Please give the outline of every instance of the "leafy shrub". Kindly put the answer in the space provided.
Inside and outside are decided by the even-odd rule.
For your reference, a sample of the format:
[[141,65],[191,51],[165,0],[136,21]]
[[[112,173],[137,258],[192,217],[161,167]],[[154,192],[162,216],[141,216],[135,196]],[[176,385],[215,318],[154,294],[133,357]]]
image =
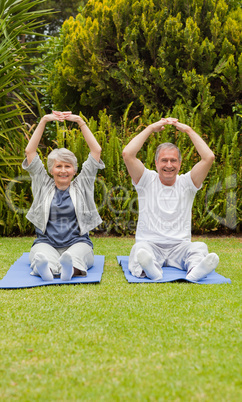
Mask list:
[[[193,209],[193,233],[202,233],[219,230],[224,232],[239,231],[241,222],[241,160],[237,117],[222,119],[218,118],[211,122],[210,131],[205,134],[201,128],[199,115],[196,110],[192,113],[181,104],[175,106],[170,115],[193,127],[204,139],[215,153],[216,159],[201,189],[196,196]],[[95,198],[98,209],[104,223],[96,231],[121,235],[135,234],[138,206],[136,192],[132,184],[122,157],[122,150],[126,144],[146,126],[159,119],[157,112],[151,112],[145,108],[142,114],[133,119],[128,118],[130,104],[118,126],[112,122],[112,117],[108,115],[106,110],[100,112],[97,121],[93,118],[89,119],[88,124],[102,148],[102,159],[107,167],[98,173],[95,185]],[[11,166],[8,173],[13,181],[5,189],[8,199],[8,205],[2,193],[0,197],[0,209],[1,213],[0,230],[1,235],[26,234],[33,234],[33,226],[25,219],[25,212],[29,207],[32,199],[29,180],[18,164],[15,169]],[[156,133],[150,136],[138,155],[149,169],[155,169],[154,158],[155,150],[159,143],[167,141],[174,142],[181,149],[183,158],[181,173],[186,172],[200,159],[189,138],[186,134],[176,131],[174,127],[168,125],[162,133]],[[57,123],[57,131],[56,140],[53,146],[66,147],[75,153],[80,167],[87,157],[89,151],[85,141],[79,129],[69,126],[65,123],[62,125]],[[46,156],[49,152],[50,148],[40,147],[39,151],[42,159],[46,163]]]
[[205,125],[217,113],[231,116],[233,106],[241,97],[241,71],[242,66],[241,43],[241,33],[242,11],[240,1],[210,0],[181,0],[177,1],[163,0],[90,0],[77,16],[64,22],[58,42],[60,54],[56,55],[56,40],[50,53],[55,54],[55,61],[48,68],[48,91],[56,108],[62,110],[68,107],[77,113],[81,109],[85,115],[92,116],[105,107],[118,120],[132,100],[132,112],[137,114],[144,106],[164,114],[179,101],[192,109],[196,106]]

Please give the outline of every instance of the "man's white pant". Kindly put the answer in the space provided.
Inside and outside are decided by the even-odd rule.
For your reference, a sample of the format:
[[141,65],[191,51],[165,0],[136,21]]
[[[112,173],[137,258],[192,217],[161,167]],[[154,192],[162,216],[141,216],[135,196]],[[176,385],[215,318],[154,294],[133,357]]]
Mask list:
[[146,250],[152,255],[155,266],[160,272],[163,266],[168,266],[175,267],[188,272],[193,268],[197,266],[208,254],[208,249],[206,244],[202,242],[192,242],[186,241],[174,246],[166,247],[162,245],[158,245],[151,242],[140,241],[136,243],[132,248],[129,258],[129,269],[132,275],[137,277],[141,277],[145,276],[144,272],[141,267],[137,259],[137,253],[141,248]]
[[62,267],[60,263],[59,264],[59,259],[64,252],[68,251],[72,258],[73,266],[84,273],[93,265],[94,261],[94,255],[93,250],[91,246],[83,242],[79,242],[69,247],[59,248],[55,248],[47,244],[43,243],[38,243],[33,246],[30,251],[29,258],[31,263],[32,275],[39,275],[38,271],[35,264],[35,254],[39,252],[44,254],[48,261],[48,265],[52,272],[54,276],[60,275]]

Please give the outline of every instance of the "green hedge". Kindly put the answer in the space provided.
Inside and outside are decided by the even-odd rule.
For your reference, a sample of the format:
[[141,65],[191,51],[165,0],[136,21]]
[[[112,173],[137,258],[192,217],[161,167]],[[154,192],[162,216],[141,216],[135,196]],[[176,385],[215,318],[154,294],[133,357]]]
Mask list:
[[[215,118],[204,133],[201,127],[199,114],[195,111],[188,113],[183,105],[176,105],[170,115],[191,126],[200,134],[215,153],[216,159],[201,189],[196,196],[193,209],[193,233],[200,234],[212,231],[220,231],[227,233],[240,231],[241,217],[241,159],[239,137],[239,117]],[[98,172],[95,188],[95,198],[103,223],[96,231],[121,235],[135,234],[138,206],[136,193],[122,158],[122,150],[126,144],[146,126],[162,117],[156,112],[152,113],[146,108],[140,116],[133,119],[128,118],[129,107],[117,127],[112,121],[112,117],[105,111],[100,112],[97,121],[92,118],[87,123],[102,147],[102,159],[107,167],[103,170]],[[18,158],[16,164],[6,167],[6,175],[9,181],[5,181],[0,194],[0,235],[21,235],[33,233],[33,226],[25,219],[25,214],[31,203],[32,198],[29,177],[22,169],[20,161],[23,159],[26,142],[22,140],[22,145],[18,151]],[[154,158],[155,150],[159,143],[167,141],[175,143],[181,149],[183,158],[181,173],[187,172],[200,159],[187,135],[176,131],[174,127],[168,125],[163,132],[153,134],[147,141],[138,155],[148,169],[155,169]],[[79,129],[57,124],[57,136],[53,147],[67,147],[76,154],[80,167],[87,157],[89,150]],[[42,145],[39,151],[44,163],[50,149]]]

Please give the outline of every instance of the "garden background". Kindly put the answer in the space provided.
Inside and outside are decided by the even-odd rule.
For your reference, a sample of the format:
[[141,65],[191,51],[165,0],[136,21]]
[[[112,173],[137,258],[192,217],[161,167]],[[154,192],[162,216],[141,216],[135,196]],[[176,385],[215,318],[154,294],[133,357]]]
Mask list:
[[[242,400],[241,377],[241,140],[242,115],[241,94],[242,67],[241,44],[242,13],[240,0],[106,0],[100,1],[56,0],[0,0],[0,279],[6,274],[9,268],[24,252],[28,252],[33,242],[33,228],[24,217],[32,199],[29,179],[21,168],[25,147],[41,116],[55,108],[81,113],[102,146],[102,156],[107,168],[98,174],[95,186],[95,199],[104,223],[91,235],[96,255],[106,255],[102,283],[0,290],[0,398],[4,401],[112,401],[159,401],[236,402]],[[116,259],[117,254],[128,255],[134,242],[138,206],[135,192],[121,156],[122,150],[129,140],[147,125],[164,116],[173,116],[190,125],[204,138],[216,155],[216,160],[202,188],[197,195],[193,209],[193,240],[205,241],[210,251],[219,254],[220,260],[217,272],[231,279],[231,284],[203,285],[180,282],[157,284],[128,284]],[[76,125],[49,123],[38,150],[44,162],[50,149],[57,146],[66,146],[76,153],[80,168],[89,151]],[[173,141],[181,148],[183,159],[182,172],[188,171],[199,158],[187,136],[168,126],[164,132],[151,136],[139,154],[148,168],[154,168],[154,151],[159,142]]]
[[[193,211],[193,233],[239,233],[241,226],[241,143],[242,109],[241,100],[242,78],[241,31],[242,13],[240,1],[210,0],[177,1],[159,0],[48,1],[1,1],[0,52],[0,234],[4,236],[33,234],[33,226],[24,218],[32,199],[29,179],[21,168],[25,147],[40,117],[54,109],[70,110],[83,116],[102,147],[102,158],[107,168],[98,174],[95,188],[95,200],[104,223],[96,232],[124,235],[134,234],[137,220],[137,198],[121,156],[122,150],[129,140],[147,125],[165,116],[172,116],[191,126],[204,138],[215,154],[216,160],[206,180],[195,201]],[[78,127],[53,123],[48,125],[39,150],[44,162],[51,147],[66,146],[77,154],[80,168],[87,155],[88,151]],[[198,156],[187,135],[178,132],[168,126],[165,131],[151,136],[139,154],[148,168],[154,168],[154,152],[157,145],[164,141],[175,142],[181,149],[183,158],[182,173],[187,171],[198,161]]]

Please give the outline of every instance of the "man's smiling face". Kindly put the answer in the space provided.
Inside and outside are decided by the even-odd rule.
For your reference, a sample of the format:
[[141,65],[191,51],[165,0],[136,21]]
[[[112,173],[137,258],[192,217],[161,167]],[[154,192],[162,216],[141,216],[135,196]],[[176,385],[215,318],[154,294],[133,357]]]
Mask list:
[[156,165],[157,172],[158,172],[161,183],[165,185],[170,186],[174,184],[176,180],[176,177],[179,171],[181,166],[181,162],[179,160],[178,150],[174,149],[165,148],[160,150],[159,154],[158,159],[159,160],[155,161]]

